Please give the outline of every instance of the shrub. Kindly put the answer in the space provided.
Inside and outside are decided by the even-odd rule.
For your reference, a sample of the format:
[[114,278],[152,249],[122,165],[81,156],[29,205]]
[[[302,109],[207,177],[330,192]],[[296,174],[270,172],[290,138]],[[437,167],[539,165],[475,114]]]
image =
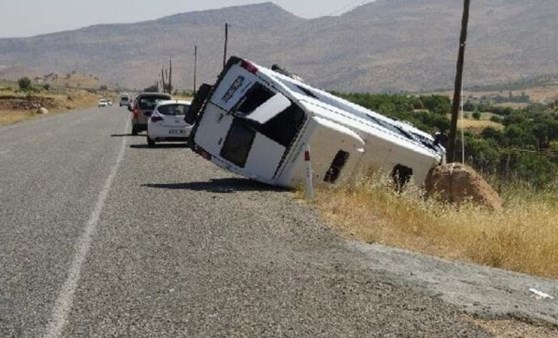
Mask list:
[[23,77],[18,80],[18,85],[20,90],[24,91],[28,91],[32,88],[32,84],[31,79],[27,77]]
[[463,107],[464,111],[473,111],[475,110],[475,106],[471,101],[467,101],[464,105]]
[[503,118],[497,115],[492,115],[490,119],[490,121],[501,124],[503,123]]

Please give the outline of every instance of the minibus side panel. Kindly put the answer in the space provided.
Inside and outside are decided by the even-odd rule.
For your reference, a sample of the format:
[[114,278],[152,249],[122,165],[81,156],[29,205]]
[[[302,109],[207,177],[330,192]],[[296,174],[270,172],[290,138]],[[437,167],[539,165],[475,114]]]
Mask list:
[[225,114],[225,112],[210,102],[208,102],[205,108],[203,118],[199,121],[198,130],[195,135],[194,142],[211,154],[219,154],[220,151],[225,138],[229,130],[233,120],[233,116]]
[[261,177],[265,179],[271,179],[280,163],[286,148],[260,133],[256,133],[255,140],[248,156],[248,159],[245,166],[245,170],[255,177]]
[[[316,186],[323,185],[327,183],[339,183],[347,180],[352,177],[356,167],[363,155],[365,142],[353,131],[343,126],[327,120],[317,117],[313,117],[308,128],[305,136],[302,142],[309,143],[310,147],[310,154],[314,183]],[[303,152],[302,150],[295,162],[290,164],[290,167],[279,180],[281,185],[293,188],[304,182],[306,173]],[[330,173],[336,158],[341,154],[346,154],[341,168],[336,168],[338,171],[333,182],[326,182],[326,177],[331,177]]]

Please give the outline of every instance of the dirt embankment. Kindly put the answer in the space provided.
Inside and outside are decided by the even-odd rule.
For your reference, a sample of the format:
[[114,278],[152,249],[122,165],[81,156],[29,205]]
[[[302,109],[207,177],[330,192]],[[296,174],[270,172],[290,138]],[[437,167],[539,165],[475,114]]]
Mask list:
[[70,110],[95,106],[99,96],[84,90],[67,90],[63,91],[24,94],[11,91],[0,92],[0,125],[13,123],[25,120],[48,113],[58,113]]
[[31,110],[43,107],[48,109],[52,109],[57,108],[58,105],[55,99],[51,97],[37,96],[29,95],[31,96],[4,95],[0,95],[0,110]]
[[425,186],[427,192],[427,196],[439,196],[442,200],[459,205],[467,201],[471,201],[489,208],[493,210],[502,210],[503,201],[496,191],[471,167],[463,164],[455,163],[450,163],[438,166],[431,169],[426,179]]

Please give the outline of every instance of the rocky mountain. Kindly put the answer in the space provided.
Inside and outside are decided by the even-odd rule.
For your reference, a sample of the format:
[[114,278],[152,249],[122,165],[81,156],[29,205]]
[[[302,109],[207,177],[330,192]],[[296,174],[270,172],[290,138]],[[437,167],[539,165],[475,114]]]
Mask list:
[[[192,85],[194,44],[198,46],[198,81],[213,82],[221,69],[223,60],[224,24],[229,22],[229,53],[248,58],[264,65],[279,63],[303,77],[310,83],[324,88],[348,91],[415,91],[452,87],[462,11],[462,0],[377,0],[343,15],[310,20],[299,18],[272,3],[268,3],[178,14],[152,21],[129,24],[98,25],[77,30],[26,38],[0,39],[0,74],[14,68],[43,73],[73,71],[98,74],[106,81],[133,88],[144,88],[159,78],[161,69],[172,57],[175,87],[191,89]],[[505,83],[546,74],[558,74],[558,25],[556,0],[474,0],[471,5],[471,17],[467,50],[465,86]]]

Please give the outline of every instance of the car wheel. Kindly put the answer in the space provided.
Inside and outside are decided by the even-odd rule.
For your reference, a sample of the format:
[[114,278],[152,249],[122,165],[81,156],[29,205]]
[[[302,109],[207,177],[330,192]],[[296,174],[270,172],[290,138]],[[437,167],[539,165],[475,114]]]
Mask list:
[[134,124],[132,124],[132,128],[131,133],[134,137],[135,136],[138,134],[138,129],[136,125]]
[[148,137],[150,136],[145,137],[147,138],[147,143],[149,147],[151,147],[155,146],[155,141],[150,138]]

